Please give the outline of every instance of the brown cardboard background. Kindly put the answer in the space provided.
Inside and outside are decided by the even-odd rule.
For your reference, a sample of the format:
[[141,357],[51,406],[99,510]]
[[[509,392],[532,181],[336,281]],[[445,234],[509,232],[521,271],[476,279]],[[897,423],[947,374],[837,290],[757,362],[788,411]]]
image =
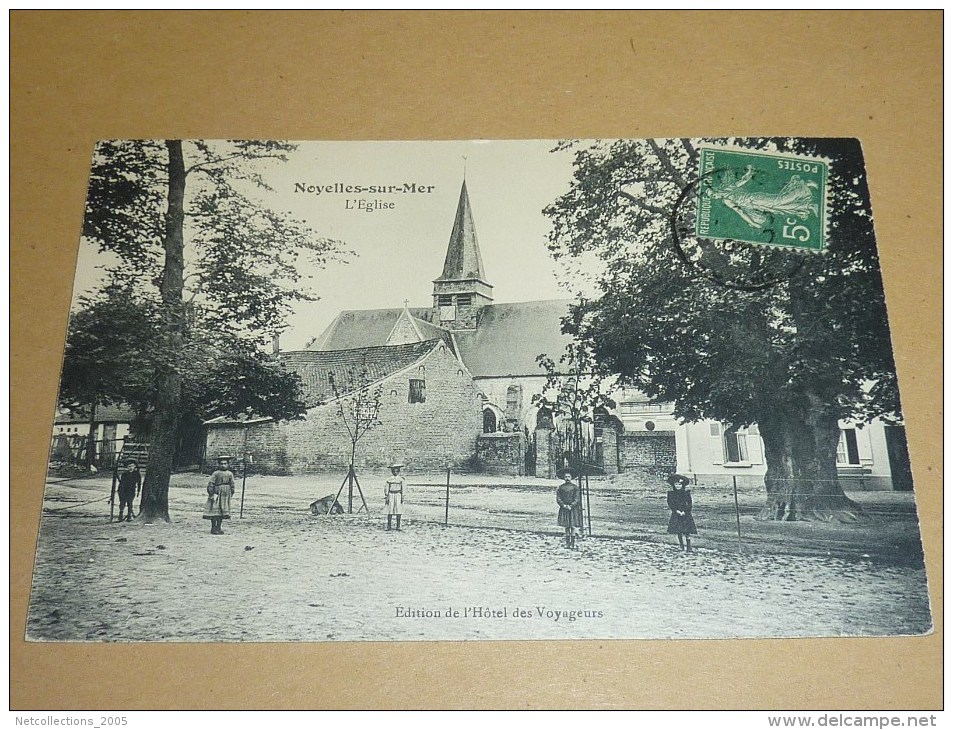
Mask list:
[[[870,13],[441,13],[325,12],[320,13],[18,12],[11,13],[11,707],[15,709],[137,709],[214,707],[204,676],[214,664],[234,677],[232,708],[428,707],[813,708],[927,709],[941,707],[942,610],[941,295],[941,108],[942,16],[940,12]],[[329,139],[430,139],[749,135],[859,136],[864,143],[920,512],[937,633],[927,637],[841,640],[525,642],[386,644],[176,645],[27,644],[22,641],[55,397],[91,149],[96,139],[134,137]]]

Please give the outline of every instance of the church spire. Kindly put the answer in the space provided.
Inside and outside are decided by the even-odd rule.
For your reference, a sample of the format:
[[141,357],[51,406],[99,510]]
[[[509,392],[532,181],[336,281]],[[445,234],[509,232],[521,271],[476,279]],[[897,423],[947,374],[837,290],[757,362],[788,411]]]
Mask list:
[[446,329],[455,330],[471,330],[477,327],[480,309],[492,301],[492,287],[486,280],[466,184],[464,178],[442,273],[434,282],[433,321]]
[[478,280],[485,283],[485,275],[465,179],[462,185],[453,227],[450,238],[442,274],[436,281]]

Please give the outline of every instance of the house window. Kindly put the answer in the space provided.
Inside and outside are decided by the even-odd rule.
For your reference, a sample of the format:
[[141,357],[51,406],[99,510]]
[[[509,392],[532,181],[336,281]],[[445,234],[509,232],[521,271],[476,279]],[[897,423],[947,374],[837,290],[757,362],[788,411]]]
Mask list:
[[411,379],[409,382],[409,403],[424,403],[426,400],[425,381],[420,379]]
[[749,461],[747,439],[747,433],[745,429],[731,428],[726,428],[723,435],[724,447],[724,457],[726,463],[740,463]]
[[457,305],[463,306],[467,306],[471,305],[472,301],[472,296],[469,294],[462,294],[457,296]]
[[448,307],[453,305],[453,299],[452,295],[442,294],[444,295],[438,295],[438,306],[444,307]]
[[850,465],[860,465],[860,459],[856,429],[851,428],[841,430],[840,438],[838,442],[836,460],[837,464]]

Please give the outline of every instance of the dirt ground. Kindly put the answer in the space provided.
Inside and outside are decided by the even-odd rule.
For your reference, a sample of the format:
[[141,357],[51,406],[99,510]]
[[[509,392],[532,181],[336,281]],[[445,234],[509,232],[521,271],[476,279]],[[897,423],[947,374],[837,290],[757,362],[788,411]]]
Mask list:
[[42,641],[261,641],[783,637],[918,634],[932,630],[913,494],[873,492],[851,494],[866,507],[869,519],[853,525],[756,521],[763,495],[752,489],[739,493],[741,542],[732,492],[722,487],[695,488],[696,551],[685,555],[666,531],[665,489],[645,487],[617,478],[590,482],[592,532],[575,551],[563,549],[555,519],[554,482],[529,478],[454,476],[447,511],[445,474],[409,475],[403,530],[386,532],[379,473],[361,476],[369,512],[316,517],[307,510],[311,500],[338,491],[340,476],[248,477],[243,518],[239,519],[241,479],[224,536],[209,535],[209,522],[201,519],[207,476],[178,473],[170,490],[171,523],[109,523],[110,480],[105,477],[51,482],[47,485],[28,621],[28,639]]

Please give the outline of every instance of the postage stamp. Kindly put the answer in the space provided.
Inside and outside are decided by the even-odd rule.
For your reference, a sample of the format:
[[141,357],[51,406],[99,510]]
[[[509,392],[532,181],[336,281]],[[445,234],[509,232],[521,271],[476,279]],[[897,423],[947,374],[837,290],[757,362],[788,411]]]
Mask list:
[[701,237],[718,240],[730,240],[820,252],[826,245],[828,166],[825,160],[789,154],[778,154],[713,146],[700,147],[698,199],[696,219],[696,234]]

